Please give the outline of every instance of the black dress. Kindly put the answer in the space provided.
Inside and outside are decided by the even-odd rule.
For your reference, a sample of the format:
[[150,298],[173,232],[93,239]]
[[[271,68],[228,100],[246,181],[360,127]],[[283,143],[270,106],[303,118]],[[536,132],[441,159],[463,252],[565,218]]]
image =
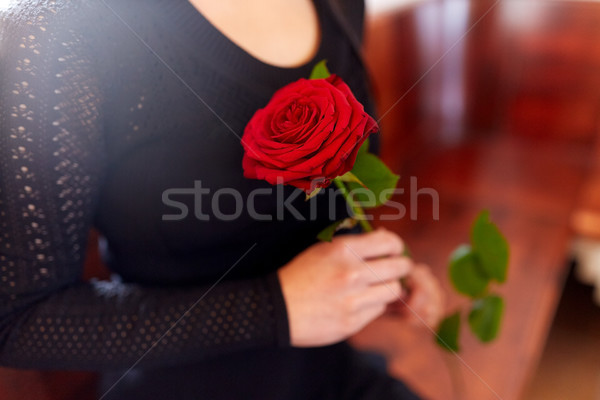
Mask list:
[[[276,89],[307,75],[316,61],[327,58],[330,69],[342,77],[362,102],[369,104],[364,71],[356,51],[362,19],[362,2],[316,0],[323,39],[315,59],[300,68],[278,68],[260,62],[229,41],[185,0],[54,1],[13,1],[0,10],[0,365],[17,367],[102,370],[104,399],[416,399],[403,385],[371,367],[345,343],[315,349],[297,349],[290,346],[286,309],[275,270],[314,242],[320,229],[346,213],[343,201],[327,191],[308,202],[294,188],[274,188],[265,182],[243,178],[240,135],[255,110],[265,105]],[[88,229],[94,225],[102,233],[105,260],[116,276],[112,281],[80,281]]]

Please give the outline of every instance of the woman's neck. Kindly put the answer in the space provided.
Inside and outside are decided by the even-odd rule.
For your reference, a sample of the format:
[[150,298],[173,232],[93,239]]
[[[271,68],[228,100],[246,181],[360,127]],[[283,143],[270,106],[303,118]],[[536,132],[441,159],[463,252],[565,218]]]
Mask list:
[[319,47],[321,32],[318,15],[313,2],[308,0],[189,0],[192,5],[217,29],[230,40],[245,51],[262,62],[280,67],[294,67],[305,64],[313,58]]

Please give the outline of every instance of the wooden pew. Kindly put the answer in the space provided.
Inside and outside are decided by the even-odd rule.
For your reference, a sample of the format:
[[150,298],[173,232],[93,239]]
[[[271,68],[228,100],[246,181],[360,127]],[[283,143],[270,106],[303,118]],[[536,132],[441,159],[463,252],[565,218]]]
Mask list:
[[[600,42],[600,4],[577,2],[499,2],[481,0],[475,1],[426,1],[397,13],[373,17],[368,25],[366,51],[375,84],[383,134],[383,158],[402,175],[401,184],[406,193],[393,199],[405,205],[407,213],[401,220],[378,222],[402,234],[416,259],[430,265],[447,288],[449,312],[462,302],[449,288],[446,272],[448,255],[459,244],[467,241],[471,222],[479,210],[487,207],[511,244],[511,264],[508,283],[499,290],[506,298],[507,306],[502,334],[492,345],[481,345],[463,332],[461,359],[445,354],[433,345],[432,332],[425,328],[409,329],[390,316],[378,320],[354,338],[357,346],[381,351],[388,356],[390,372],[403,379],[429,399],[517,399],[536,368],[560,295],[567,268],[572,232],[571,220],[585,183],[589,186],[594,147],[598,141],[598,119],[600,102],[600,46],[591,44]],[[383,209],[376,212],[379,217],[392,213]],[[435,199],[424,188],[436,189]],[[447,110],[462,110],[462,115],[450,114]],[[439,220],[433,219],[435,209],[439,209]],[[423,49],[418,43],[434,48]],[[411,190],[411,180],[418,182]]]

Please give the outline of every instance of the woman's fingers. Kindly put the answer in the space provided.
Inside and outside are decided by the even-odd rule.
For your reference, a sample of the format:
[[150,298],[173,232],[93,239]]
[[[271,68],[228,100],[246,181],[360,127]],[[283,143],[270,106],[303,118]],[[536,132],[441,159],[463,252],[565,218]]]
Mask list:
[[428,267],[424,265],[416,265],[408,278],[410,285],[410,295],[405,301],[393,303],[388,309],[394,312],[405,316],[409,321],[415,325],[421,325],[424,323],[433,328],[439,323],[444,309],[444,299],[443,292],[437,280]]
[[390,281],[383,281],[376,285],[369,286],[356,295],[355,298],[356,303],[359,304],[359,309],[368,308],[381,305],[385,307],[388,303],[393,302],[401,298],[402,290],[399,280],[392,280]]
[[406,257],[396,256],[387,258],[368,260],[361,263],[357,268],[362,268],[362,274],[365,284],[372,285],[393,280],[398,280],[410,274],[413,269],[413,264],[412,260]]
[[372,232],[360,235],[349,235],[337,237],[334,241],[339,241],[346,247],[346,251],[350,252],[354,256],[364,260],[389,256],[398,256],[402,254],[405,246],[399,236],[389,231],[380,228]]
[[376,231],[360,235],[351,235],[339,237],[335,244],[344,255],[345,259],[345,264],[356,277],[355,282],[358,286],[376,284],[381,282],[400,278],[410,273],[413,267],[412,259],[402,256],[404,248],[403,241],[395,234],[382,228]]

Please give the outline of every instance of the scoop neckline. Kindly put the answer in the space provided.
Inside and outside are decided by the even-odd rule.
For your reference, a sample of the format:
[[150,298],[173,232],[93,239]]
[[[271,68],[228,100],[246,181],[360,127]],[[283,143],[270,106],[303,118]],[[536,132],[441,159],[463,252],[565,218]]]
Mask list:
[[310,67],[311,68],[321,59],[324,48],[325,27],[322,4],[317,0],[312,0],[313,5],[317,14],[319,33],[319,41],[316,49],[308,61],[296,66],[288,67],[271,64],[256,57],[232,40],[221,31],[199,10],[188,0],[181,0],[186,3],[186,7],[182,7],[182,11],[186,13],[189,17],[190,22],[194,19],[199,19],[202,23],[195,22],[196,28],[203,26],[202,33],[209,36],[211,40],[217,41],[210,47],[219,48],[224,52],[234,52],[228,54],[237,54],[243,59],[244,65],[248,66],[248,62],[255,67],[263,70],[268,69],[272,71],[282,73],[303,71]]

